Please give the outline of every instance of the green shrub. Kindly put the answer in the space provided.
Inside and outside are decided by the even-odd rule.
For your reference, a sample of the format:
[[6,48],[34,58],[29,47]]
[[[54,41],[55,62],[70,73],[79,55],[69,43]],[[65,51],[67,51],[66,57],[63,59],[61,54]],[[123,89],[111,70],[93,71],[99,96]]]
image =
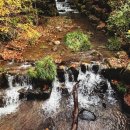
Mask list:
[[121,49],[121,42],[120,38],[119,38],[115,36],[116,37],[112,37],[108,39],[108,41],[107,48],[112,51],[117,51]]
[[109,31],[111,31],[116,32],[114,33],[121,35],[125,30],[125,32],[129,29],[130,17],[130,7],[129,3],[124,3],[126,4],[123,4],[118,8],[113,11],[112,12],[109,17],[107,23],[107,27]]
[[118,91],[122,93],[125,93],[127,91],[126,86],[122,83],[118,83],[117,86]]
[[28,71],[29,76],[32,78],[36,78],[40,79],[47,80],[51,81],[54,80],[55,77],[57,73],[56,68],[56,66],[53,60],[50,56],[48,56],[36,62],[36,64],[35,68],[30,68]]
[[90,49],[91,48],[91,44],[89,38],[89,36],[80,31],[73,31],[75,32],[71,32],[67,34],[66,33],[65,39],[65,43],[68,47],[74,51],[85,51]]

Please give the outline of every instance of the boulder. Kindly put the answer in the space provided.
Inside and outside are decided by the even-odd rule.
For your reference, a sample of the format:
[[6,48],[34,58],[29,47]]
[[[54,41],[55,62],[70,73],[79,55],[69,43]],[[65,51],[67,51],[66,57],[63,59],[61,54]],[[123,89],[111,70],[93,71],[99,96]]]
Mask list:
[[92,70],[95,74],[98,73],[99,69],[99,65],[95,65],[97,64],[93,65],[92,66]]
[[79,72],[75,67],[71,67],[68,69],[69,79],[71,82],[73,79],[74,76],[74,81],[78,81],[77,80],[79,73]]
[[107,91],[108,87],[107,82],[103,81],[101,81],[94,89],[96,93],[105,93]]
[[81,64],[80,67],[81,67],[81,71],[84,73],[86,73],[87,69],[85,65],[83,64]]
[[83,120],[90,121],[95,121],[96,119],[96,117],[94,113],[84,109],[80,111],[79,114],[79,118]]
[[60,82],[65,82],[65,73],[64,69],[60,68],[58,68],[57,71],[57,77]]
[[5,73],[1,73],[0,76],[0,88],[4,89],[2,88],[8,88],[9,87],[7,77],[6,79],[6,74]]
[[130,114],[130,93],[126,93],[125,95],[124,93],[124,96],[122,100],[122,104],[121,104],[123,112],[128,113],[126,114]]
[[19,99],[27,98],[25,99],[30,100],[37,100],[35,99],[40,100],[45,100],[50,97],[51,90],[45,91],[43,91],[39,89],[26,89],[28,90],[24,89],[22,89],[17,92],[21,93],[19,95]]
[[130,92],[129,94],[125,94],[124,96],[124,100],[126,104],[130,107]]

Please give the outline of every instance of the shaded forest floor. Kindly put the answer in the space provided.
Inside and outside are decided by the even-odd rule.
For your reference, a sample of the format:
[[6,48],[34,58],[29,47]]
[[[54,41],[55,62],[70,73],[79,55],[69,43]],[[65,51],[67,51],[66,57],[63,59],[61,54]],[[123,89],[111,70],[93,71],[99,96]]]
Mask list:
[[[55,59],[56,63],[73,61],[80,62],[85,62],[101,60],[105,57],[110,57],[114,54],[108,50],[105,45],[107,42],[107,36],[100,31],[95,31],[97,30],[93,27],[91,25],[88,21],[84,16],[76,16],[72,17],[62,16],[56,16],[54,17],[44,17],[40,20],[40,24],[36,29],[40,32],[41,36],[40,37],[35,43],[31,44],[29,44],[26,40],[21,37],[16,39],[12,41],[7,44],[3,45],[2,46],[0,50],[1,56],[2,59],[7,60],[14,60],[19,62],[26,61],[34,61],[39,59],[47,55],[50,55]],[[64,36],[69,32],[75,31],[76,30],[80,30],[87,34],[88,34],[92,37],[90,39],[93,47],[90,51],[82,52],[73,52],[64,45]],[[24,38],[24,33],[23,36]]]

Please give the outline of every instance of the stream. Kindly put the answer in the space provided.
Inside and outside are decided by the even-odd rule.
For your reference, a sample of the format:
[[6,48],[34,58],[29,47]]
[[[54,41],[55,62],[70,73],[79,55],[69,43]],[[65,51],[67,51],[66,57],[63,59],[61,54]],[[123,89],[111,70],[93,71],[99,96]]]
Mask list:
[[[32,86],[27,76],[23,76],[7,75],[8,85],[9,83],[9,88],[5,89],[4,95],[4,99],[5,103],[3,107],[0,108],[0,118],[5,121],[6,117],[11,118],[15,120],[19,120],[19,122],[24,121],[24,123],[29,120],[28,125],[33,122],[33,121],[37,116],[40,118],[36,119],[41,123],[33,127],[38,130],[49,128],[52,130],[70,130],[71,126],[73,109],[74,107],[72,93],[72,89],[76,82],[80,80],[79,84],[78,93],[78,97],[79,109],[80,111],[85,110],[87,115],[84,120],[82,115],[79,119],[79,123],[78,130],[86,130],[86,126],[90,130],[129,130],[127,127],[127,120],[126,116],[122,113],[115,93],[111,86],[110,82],[101,75],[101,70],[102,70],[100,66],[94,64],[90,64],[85,66],[85,65],[74,70],[66,67],[62,76],[64,78],[60,78],[58,75],[53,82],[52,87],[52,91],[50,96],[51,97],[44,101],[29,101],[25,98],[21,101],[19,98],[19,90],[24,88],[25,89],[32,89]],[[24,130],[28,130],[28,126],[25,125]],[[3,124],[0,128],[0,130],[3,130]],[[21,124],[17,130],[21,130]],[[26,119],[28,120],[23,120],[23,116]],[[17,123],[12,127],[15,128]],[[16,79],[17,76],[17,81]],[[30,107],[31,104],[31,109]]]
[[[72,93],[73,87],[79,80],[78,95],[78,101],[79,109],[80,113],[78,119],[78,130],[130,130],[128,123],[127,117],[121,112],[120,104],[118,100],[115,92],[112,88],[111,83],[106,79],[104,77],[101,73],[103,67],[96,64],[86,64],[88,65],[83,65],[75,69],[66,67],[62,70],[62,74],[58,74],[52,84],[52,90],[49,98],[44,101],[34,100],[28,100],[25,96],[21,101],[19,92],[21,89],[28,90],[28,89],[33,90],[33,86],[28,76],[26,75],[16,75],[6,74],[6,78],[8,83],[8,88],[0,89],[0,130],[70,130],[72,123],[72,116],[74,105]],[[74,15],[79,13],[75,6],[68,1],[70,0],[56,0],[56,6],[58,11],[60,15]],[[32,65],[26,63],[19,66],[19,69],[23,68],[26,69]],[[11,65],[13,64],[11,61]]]

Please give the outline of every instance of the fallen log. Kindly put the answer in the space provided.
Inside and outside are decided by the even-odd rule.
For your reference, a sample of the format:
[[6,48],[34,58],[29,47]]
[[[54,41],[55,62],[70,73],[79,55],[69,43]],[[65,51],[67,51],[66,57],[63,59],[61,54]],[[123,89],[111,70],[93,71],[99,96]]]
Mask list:
[[78,128],[78,115],[79,111],[78,106],[78,90],[77,90],[79,86],[80,85],[78,85],[80,81],[79,81],[74,85],[72,93],[73,94],[74,104],[73,118],[72,126],[71,130],[77,130]]

